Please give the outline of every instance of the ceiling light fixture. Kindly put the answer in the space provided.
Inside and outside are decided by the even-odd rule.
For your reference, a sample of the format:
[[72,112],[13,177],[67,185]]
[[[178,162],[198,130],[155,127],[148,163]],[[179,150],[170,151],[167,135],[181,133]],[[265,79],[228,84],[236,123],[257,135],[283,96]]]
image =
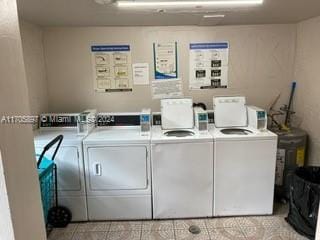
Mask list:
[[113,2],[113,0],[93,0],[97,3],[103,5],[107,5]]
[[213,15],[204,15],[203,18],[223,18],[226,16],[223,14],[217,14]]
[[188,1],[182,0],[184,1],[117,1],[118,8],[119,7],[175,7],[179,6],[181,7],[186,6],[190,7],[203,6],[232,6],[253,5],[262,5],[264,0],[224,0],[192,1]]

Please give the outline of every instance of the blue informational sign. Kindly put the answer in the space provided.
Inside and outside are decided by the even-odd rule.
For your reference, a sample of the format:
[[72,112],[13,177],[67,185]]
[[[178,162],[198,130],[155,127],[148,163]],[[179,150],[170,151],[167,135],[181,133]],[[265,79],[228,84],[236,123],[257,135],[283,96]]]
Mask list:
[[90,47],[92,59],[93,76],[94,82],[94,87],[96,91],[101,92],[126,91],[132,91],[132,71],[131,56],[130,45],[120,44],[122,45],[91,45]]
[[217,42],[213,43],[194,43],[190,44],[190,48],[191,50],[202,49],[225,49],[229,48],[229,44],[226,42]]
[[189,86],[191,90],[204,89],[223,88],[227,88],[228,84],[228,73],[229,43],[226,41],[220,41],[222,42],[194,43],[189,43],[189,62],[190,60],[189,69]]
[[115,52],[120,51],[118,52],[123,51],[130,51],[130,45],[93,45],[95,46],[91,46],[91,51],[94,52]]
[[168,43],[154,43],[153,45],[154,57],[154,61],[155,79],[158,80],[163,80],[174,79],[178,78],[177,54],[177,43],[175,42],[170,42]]

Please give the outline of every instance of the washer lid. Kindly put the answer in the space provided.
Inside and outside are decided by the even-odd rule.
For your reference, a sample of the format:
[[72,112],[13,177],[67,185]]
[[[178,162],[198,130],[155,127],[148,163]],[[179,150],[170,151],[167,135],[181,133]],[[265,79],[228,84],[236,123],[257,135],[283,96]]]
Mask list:
[[193,106],[193,102],[191,98],[178,98],[176,99],[162,99],[161,102],[161,108],[162,128],[165,129],[169,130],[182,129],[192,129],[194,126]]
[[236,96],[232,97],[228,96],[230,97],[214,97],[213,99],[214,113],[215,123],[216,127],[222,128],[239,127],[246,127],[247,125],[247,114],[246,101],[245,97],[241,96]]

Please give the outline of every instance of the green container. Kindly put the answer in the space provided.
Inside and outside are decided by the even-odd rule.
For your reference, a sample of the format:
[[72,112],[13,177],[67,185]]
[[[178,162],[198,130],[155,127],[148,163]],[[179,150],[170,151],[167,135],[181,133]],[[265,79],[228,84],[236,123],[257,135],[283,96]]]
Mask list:
[[54,206],[54,197],[55,199],[54,192],[55,188],[54,175],[54,166],[55,166],[54,162],[44,157],[43,158],[40,165],[38,169],[40,187],[41,191],[41,196],[43,208],[44,218],[45,216],[45,221],[47,224],[47,219],[49,210]]

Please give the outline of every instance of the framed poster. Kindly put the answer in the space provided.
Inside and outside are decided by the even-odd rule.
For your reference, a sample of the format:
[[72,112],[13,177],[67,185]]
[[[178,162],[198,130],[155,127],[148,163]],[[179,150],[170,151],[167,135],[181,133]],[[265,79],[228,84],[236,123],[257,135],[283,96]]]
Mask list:
[[219,88],[228,88],[228,66],[229,50],[229,46],[228,42],[214,42],[212,43],[190,43],[189,48],[190,73],[189,74],[189,88],[192,90],[204,89]]
[[120,91],[132,91],[132,75],[131,56],[130,45],[95,45],[91,47],[92,64],[94,83],[94,89],[99,92]]
[[167,43],[153,43],[154,59],[154,64],[155,78],[156,80],[167,79],[174,79],[178,78],[177,59],[177,43],[175,42],[171,42]]

